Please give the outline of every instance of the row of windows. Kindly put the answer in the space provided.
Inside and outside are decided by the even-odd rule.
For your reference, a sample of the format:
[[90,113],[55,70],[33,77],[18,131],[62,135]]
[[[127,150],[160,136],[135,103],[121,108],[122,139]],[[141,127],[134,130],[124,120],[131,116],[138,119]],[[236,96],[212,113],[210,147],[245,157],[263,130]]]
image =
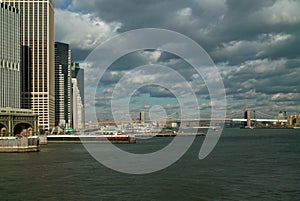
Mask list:
[[19,71],[20,69],[20,65],[19,63],[15,63],[6,61],[2,61],[1,63],[0,61],[0,68],[6,68],[11,70],[15,70]]
[[20,73],[15,71],[5,69],[1,69],[0,67],[0,92],[1,90],[0,97],[0,107],[12,107],[19,108],[20,106]]
[[16,8],[9,5],[5,3],[0,3],[1,4],[1,8],[4,9],[8,10],[12,12],[19,13],[18,9],[16,9]]
[[0,58],[9,60],[14,61],[20,61],[20,52],[18,51],[20,46],[20,34],[18,34],[20,31],[19,25],[20,20],[19,15],[8,10],[4,10],[3,8],[0,8],[0,45],[1,43],[0,52]]
[[[38,77],[36,76],[48,78],[47,70],[49,61],[48,60],[49,55],[47,55],[49,50],[45,46],[48,42],[48,37],[53,35],[49,32],[49,28],[47,22],[52,15],[53,7],[51,1],[33,0],[32,1],[20,2],[15,1],[10,3],[19,9],[23,19],[29,19],[33,17],[34,21],[25,20],[21,25],[21,28],[23,32],[23,45],[31,46],[31,50],[33,65],[33,76]],[[33,106],[35,113],[40,115],[39,122],[41,126],[48,128],[54,124],[54,100],[52,101],[49,100],[48,95],[34,95],[26,94],[22,96],[28,97],[30,103],[30,107]],[[31,87],[36,91],[38,90],[47,92],[50,89],[47,89],[47,79],[34,79]],[[33,35],[40,40],[32,41],[32,37]],[[42,99],[42,104],[39,104],[40,100],[38,99]],[[41,68],[45,68],[44,72]]]
[[48,100],[48,96],[50,95],[46,94],[33,94],[35,95],[27,94],[23,94],[23,97],[29,98],[29,99],[33,98],[37,99],[38,97],[39,100],[44,99],[44,100]]

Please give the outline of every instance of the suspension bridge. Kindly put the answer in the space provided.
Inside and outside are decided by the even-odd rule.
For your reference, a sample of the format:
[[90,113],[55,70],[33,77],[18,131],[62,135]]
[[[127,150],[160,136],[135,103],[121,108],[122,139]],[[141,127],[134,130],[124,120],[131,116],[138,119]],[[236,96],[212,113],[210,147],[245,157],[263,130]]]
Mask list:
[[[244,118],[237,118],[231,117],[233,118],[227,119],[233,122],[243,122],[245,129],[246,127],[251,128],[252,124],[252,122],[261,122],[277,124],[283,124],[288,122],[286,112],[280,112],[277,117],[275,117],[272,115],[271,115],[254,110],[248,110],[244,111]],[[251,115],[252,114],[254,115]]]
[[227,112],[226,117],[214,118],[195,118],[194,119],[195,115],[191,115],[183,117],[180,117],[179,113],[177,112],[171,114],[161,118],[162,119],[148,120],[144,119],[146,114],[140,115],[140,119],[136,120],[125,120],[127,119],[116,121],[107,121],[103,122],[106,124],[110,123],[111,124],[144,123],[159,122],[162,124],[172,124],[172,123],[183,126],[188,127],[209,127],[209,125],[213,125],[217,126],[223,122],[241,123],[244,128],[252,128],[253,123],[276,124],[284,124],[288,122],[287,118],[286,113],[281,113],[277,116],[272,115],[268,114],[255,110],[248,110],[248,109],[244,111],[242,110],[231,112]]
[[179,114],[175,113],[169,115],[166,121],[174,121],[183,123],[187,125],[188,125],[194,122],[194,125],[198,123],[205,122],[217,122],[215,123],[222,122],[238,122],[242,123],[244,128],[251,128],[254,122],[257,123],[278,124],[284,124],[288,122],[286,114],[286,112],[280,112],[276,117],[273,115],[267,114],[259,111],[253,110],[247,110],[243,111],[241,110],[239,111],[231,112],[227,114],[225,118],[181,118],[175,117]]

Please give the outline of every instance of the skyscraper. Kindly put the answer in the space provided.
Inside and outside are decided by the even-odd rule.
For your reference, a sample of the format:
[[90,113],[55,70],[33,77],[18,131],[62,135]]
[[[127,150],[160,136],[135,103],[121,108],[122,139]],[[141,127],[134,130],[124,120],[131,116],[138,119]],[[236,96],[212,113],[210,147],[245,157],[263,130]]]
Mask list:
[[72,89],[73,93],[72,97],[73,117],[73,128],[76,130],[83,129],[85,126],[85,116],[84,97],[84,69],[81,69],[78,63],[72,63],[72,68],[71,66],[72,74]]
[[15,7],[19,10],[21,17],[21,30],[22,34],[21,39],[23,47],[23,55],[26,55],[22,62],[21,74],[24,75],[22,82],[22,104],[27,108],[31,108],[35,114],[39,114],[39,125],[45,129],[49,129],[55,125],[55,98],[54,67],[54,8],[52,0],[2,0]]
[[8,5],[4,3],[0,3],[0,108],[8,107],[15,108],[20,108],[20,61],[21,63],[20,46],[21,48],[20,39],[21,34],[20,27],[20,16],[19,11],[15,8]]
[[71,69],[72,74],[72,78],[76,78],[78,83],[78,88],[80,92],[80,95],[84,106],[84,98],[85,100],[84,92],[85,94],[84,89],[84,69],[80,68],[80,67],[79,63],[72,62]]
[[62,43],[58,42],[55,42],[55,121],[60,123],[64,122],[65,123],[67,127],[71,127],[71,121],[72,123],[71,116],[72,112],[70,111],[72,110],[71,105],[72,87],[71,66],[71,52],[69,49],[69,45],[67,44]]

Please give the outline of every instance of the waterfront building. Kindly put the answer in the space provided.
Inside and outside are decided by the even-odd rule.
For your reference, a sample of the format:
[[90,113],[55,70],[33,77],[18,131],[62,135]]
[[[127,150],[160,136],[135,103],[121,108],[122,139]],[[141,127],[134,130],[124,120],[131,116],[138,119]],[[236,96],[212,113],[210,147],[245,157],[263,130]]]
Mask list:
[[68,44],[57,42],[55,42],[55,122],[61,124],[59,125],[66,128],[68,127],[72,127],[72,121],[71,117],[72,111],[71,103],[72,89],[71,65],[71,52]]
[[300,115],[291,115],[290,117],[289,115],[288,121],[288,125],[291,126],[300,126]]
[[80,68],[79,64],[73,62],[72,65],[71,69],[72,73],[72,113],[73,127],[75,130],[79,130],[85,128],[85,115],[84,96],[84,69]]
[[22,51],[23,58],[22,63],[21,74],[24,75],[22,82],[21,95],[22,107],[30,109],[35,113],[39,115],[39,124],[43,129],[48,130],[55,125],[55,100],[54,57],[54,8],[52,0],[2,0],[5,2],[19,10],[21,21],[21,37]]
[[[31,110],[24,109],[20,109],[21,103],[21,74],[20,76],[21,68],[21,43],[20,14],[19,10],[5,3],[0,2],[0,141],[1,147],[7,150],[7,141],[1,139],[3,137],[18,136],[30,136],[37,135],[39,131],[38,126],[38,116],[33,114]],[[13,140],[8,143],[14,143],[14,140]],[[17,144],[13,146],[17,147]],[[4,150],[1,149],[0,152]]]
[[10,107],[13,108],[20,108],[20,75],[21,55],[20,46],[21,48],[20,38],[21,34],[20,27],[20,15],[19,11],[15,8],[11,6],[1,2],[0,11],[0,108]]

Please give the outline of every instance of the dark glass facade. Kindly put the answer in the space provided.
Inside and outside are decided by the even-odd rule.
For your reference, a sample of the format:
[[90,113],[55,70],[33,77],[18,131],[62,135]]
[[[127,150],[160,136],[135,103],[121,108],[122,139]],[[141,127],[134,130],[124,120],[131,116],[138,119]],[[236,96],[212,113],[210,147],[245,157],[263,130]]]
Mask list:
[[71,126],[71,113],[72,115],[71,108],[71,95],[72,91],[71,86],[72,82],[71,73],[71,52],[69,49],[69,45],[64,43],[56,42],[55,45],[55,121],[58,122],[63,122],[67,123],[70,128]]

